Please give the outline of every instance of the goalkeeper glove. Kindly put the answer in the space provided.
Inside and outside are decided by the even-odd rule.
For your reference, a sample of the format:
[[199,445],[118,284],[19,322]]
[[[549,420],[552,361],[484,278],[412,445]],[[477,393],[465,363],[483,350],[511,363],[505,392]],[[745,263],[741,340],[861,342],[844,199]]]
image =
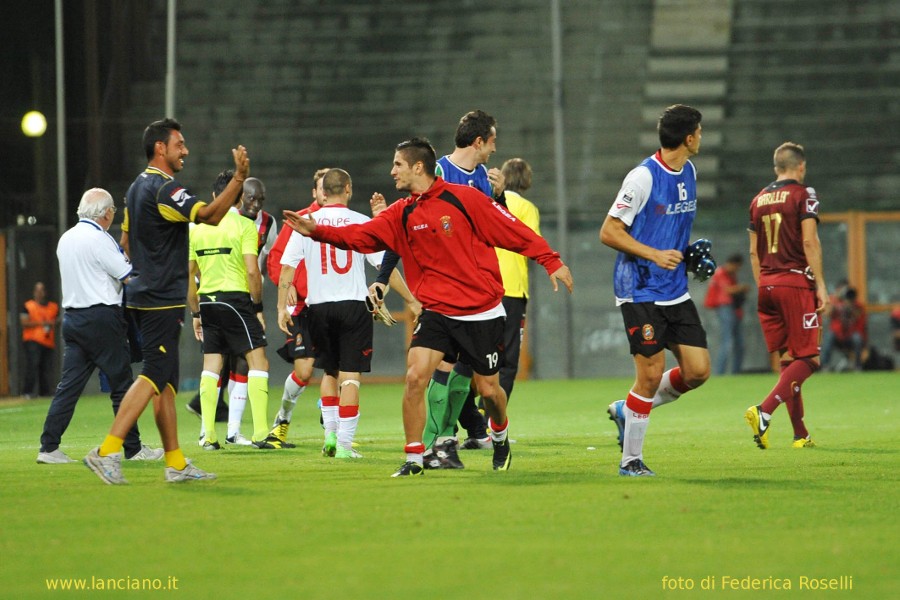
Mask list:
[[397,323],[384,303],[384,289],[377,285],[370,288],[370,292],[365,299],[367,309],[373,316],[374,320],[380,321],[389,327]]
[[711,254],[711,241],[705,238],[700,238],[688,246],[684,253],[685,261],[687,270],[693,274],[695,279],[700,282],[705,282],[714,274],[717,265]]

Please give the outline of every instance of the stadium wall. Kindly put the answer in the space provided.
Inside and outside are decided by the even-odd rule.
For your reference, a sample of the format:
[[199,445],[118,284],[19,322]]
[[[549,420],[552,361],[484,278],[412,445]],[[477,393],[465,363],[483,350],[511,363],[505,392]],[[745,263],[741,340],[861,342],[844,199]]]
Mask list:
[[[561,3],[565,172],[571,231],[569,257],[579,288],[572,301],[575,336],[572,340],[576,376],[630,373],[630,360],[613,333],[619,319],[610,298],[612,252],[601,247],[595,234],[625,173],[653,150],[656,117],[667,104],[687,101],[704,112],[704,146],[696,161],[703,186],[695,234],[713,238],[719,256],[745,248],[746,207],[754,194],[772,178],[771,151],[786,138],[805,144],[809,158],[809,182],[820,194],[823,214],[852,210],[890,211],[899,209],[900,155],[894,151],[893,132],[900,129],[900,5],[890,0],[745,0],[716,3],[716,11],[695,0],[567,0]],[[176,115],[183,122],[190,153],[182,180],[199,193],[208,194],[216,173],[232,164],[229,149],[240,142],[250,149],[253,174],[266,181],[270,213],[308,202],[311,173],[320,166],[342,166],[353,175],[357,208],[376,190],[391,195],[390,160],[394,144],[413,135],[427,135],[441,154],[452,151],[455,123],[465,111],[480,107],[498,117],[498,150],[490,165],[518,155],[532,163],[536,179],[529,196],[542,209],[544,233],[555,244],[560,239],[554,221],[559,201],[553,151],[550,3],[545,0],[458,1],[421,3],[380,0],[269,0],[265,2],[178,0],[177,5]],[[92,181],[89,167],[82,187],[105,186],[119,199],[145,163],[139,143],[144,125],[163,116],[163,78],[166,2],[153,2],[132,9],[110,21],[128,23],[129,54],[116,64],[130,75],[126,85],[121,77],[98,78],[108,86],[127,86],[122,111],[103,113],[103,135],[118,138],[101,146],[128,154],[121,171],[104,171],[104,181]],[[566,372],[558,362],[563,342],[554,331],[561,299],[548,296],[543,274],[535,273],[530,315],[535,376],[552,377]],[[882,261],[872,271],[895,275],[896,224],[880,224],[870,232],[869,259]],[[402,374],[402,336],[397,328],[378,332],[375,370]],[[827,248],[845,247],[845,226],[838,223],[821,228]],[[89,14],[86,8],[82,17],[67,22],[67,39],[76,40]],[[185,341],[185,372],[199,366],[199,352]],[[614,360],[597,360],[597,353],[616,352]],[[700,24],[685,34],[685,21]],[[270,287],[265,305],[275,306]],[[748,360],[759,353],[748,346]],[[833,282],[847,271],[827,276]],[[888,290],[885,303],[897,301]]]

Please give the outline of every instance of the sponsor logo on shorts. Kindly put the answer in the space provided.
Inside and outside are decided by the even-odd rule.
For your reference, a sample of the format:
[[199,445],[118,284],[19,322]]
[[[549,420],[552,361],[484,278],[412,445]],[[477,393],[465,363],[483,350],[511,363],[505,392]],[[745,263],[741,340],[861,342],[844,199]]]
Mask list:
[[413,336],[417,335],[420,330],[421,326],[422,326],[421,322],[418,322],[413,332]]
[[452,236],[453,231],[453,227],[452,225],[450,216],[444,216],[440,217],[442,231],[448,236]]
[[819,325],[818,313],[808,313],[803,315],[803,329],[818,329]]
[[653,326],[649,324],[645,324],[641,329],[642,335],[645,340],[652,340],[655,334]]
[[367,357],[371,355],[373,351],[373,349],[371,348],[369,348],[362,351],[362,355]]
[[640,328],[639,326],[635,326],[635,327],[628,328],[628,335],[631,336],[635,334],[635,332],[639,330]]

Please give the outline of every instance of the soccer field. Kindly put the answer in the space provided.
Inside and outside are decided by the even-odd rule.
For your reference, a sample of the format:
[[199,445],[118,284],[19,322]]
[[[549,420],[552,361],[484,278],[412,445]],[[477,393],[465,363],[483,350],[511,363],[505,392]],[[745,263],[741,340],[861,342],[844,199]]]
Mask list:
[[[363,385],[358,439],[362,460],[340,462],[320,456],[321,436],[312,388],[301,399],[289,437],[298,448],[276,452],[230,448],[204,453],[194,445],[200,421],[183,410],[188,394],[178,396],[180,437],[187,453],[200,467],[219,473],[218,481],[175,485],[163,483],[162,463],[124,464],[128,486],[107,486],[82,465],[35,465],[47,400],[0,404],[0,524],[0,596],[7,598],[80,597],[117,598],[142,585],[173,589],[131,592],[128,597],[355,599],[452,597],[501,599],[722,597],[897,598],[900,587],[897,472],[900,467],[898,375],[894,373],[816,374],[804,387],[807,423],[818,448],[793,450],[787,410],[780,408],[773,421],[769,451],[756,449],[743,410],[762,399],[776,379],[771,374],[713,378],[702,388],[652,413],[644,455],[657,478],[619,478],[615,428],[604,412],[609,401],[623,397],[631,382],[623,379],[521,382],[516,387],[510,409],[513,460],[510,472],[492,473],[489,450],[460,452],[467,469],[401,480],[388,477],[403,461],[399,385]],[[103,439],[112,419],[107,398],[84,397],[61,448],[78,460]],[[140,421],[146,443],[160,445],[149,409]],[[93,591],[63,592],[65,586],[93,585]]]

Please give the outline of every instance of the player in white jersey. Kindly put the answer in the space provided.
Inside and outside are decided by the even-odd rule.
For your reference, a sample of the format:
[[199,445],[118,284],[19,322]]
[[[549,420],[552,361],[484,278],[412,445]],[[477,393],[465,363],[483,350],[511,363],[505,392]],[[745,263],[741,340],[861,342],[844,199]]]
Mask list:
[[[300,259],[305,261],[308,287],[306,301],[309,308],[309,326],[315,357],[315,367],[326,371],[321,383],[322,414],[325,431],[324,455],[340,458],[360,458],[352,446],[359,418],[359,399],[360,373],[370,371],[372,353],[373,321],[364,301],[368,293],[365,276],[365,260],[378,269],[383,258],[384,252],[364,254],[337,248],[293,233],[282,256],[278,295],[278,323],[281,330],[288,334],[292,320],[286,306],[288,291]],[[331,169],[324,175],[322,185],[326,196],[324,206],[310,215],[317,223],[342,226],[367,222],[370,218],[347,207],[353,191],[350,175],[342,169]]]

